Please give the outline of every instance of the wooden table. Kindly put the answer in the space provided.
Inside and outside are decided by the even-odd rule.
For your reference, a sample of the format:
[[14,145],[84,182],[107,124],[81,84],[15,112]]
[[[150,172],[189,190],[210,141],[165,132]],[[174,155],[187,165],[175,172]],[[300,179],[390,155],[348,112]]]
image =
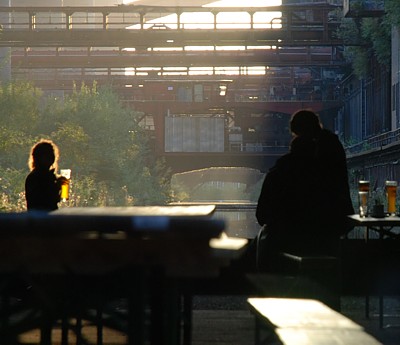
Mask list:
[[[400,240],[400,234],[396,228],[400,227],[400,216],[388,216],[381,218],[377,218],[369,216],[367,217],[361,217],[357,214],[354,215],[350,215],[349,217],[353,222],[355,226],[364,227],[365,231],[365,240],[366,242],[370,241],[370,232],[372,231],[380,235],[378,240],[391,239],[396,240]],[[383,326],[383,295],[381,292],[378,297],[379,297],[379,325],[381,329]],[[367,294],[366,299],[366,317],[369,317],[369,297]]]
[[[210,219],[216,207],[209,205],[201,206],[183,206],[145,207],[65,208],[48,214],[32,212],[16,214],[5,213],[0,215],[0,271],[4,276],[20,271],[30,278],[34,288],[37,281],[42,294],[54,295],[54,291],[46,290],[46,283],[52,279],[61,277],[69,283],[65,286],[59,286],[60,290],[56,297],[67,295],[74,298],[74,293],[68,288],[73,285],[80,297],[85,296],[83,292],[98,293],[105,303],[108,297],[101,285],[108,286],[129,299],[130,313],[127,330],[129,344],[142,344],[146,341],[145,308],[151,307],[151,344],[179,344],[179,338],[179,278],[218,276],[220,268],[229,264],[232,259],[238,256],[246,241],[228,239],[222,236],[224,225],[223,220]],[[41,345],[51,344],[51,327],[43,328]],[[41,285],[44,276],[50,278]],[[64,312],[61,307],[57,312]]]
[[348,217],[353,221],[355,226],[359,226],[364,227],[366,231],[365,234],[367,241],[369,238],[369,232],[372,231],[379,233],[380,237],[382,238],[386,236],[391,238],[400,239],[400,234],[392,231],[396,227],[400,226],[400,216],[389,216],[382,218],[377,218],[369,216],[367,217],[361,217],[357,214],[355,214]]

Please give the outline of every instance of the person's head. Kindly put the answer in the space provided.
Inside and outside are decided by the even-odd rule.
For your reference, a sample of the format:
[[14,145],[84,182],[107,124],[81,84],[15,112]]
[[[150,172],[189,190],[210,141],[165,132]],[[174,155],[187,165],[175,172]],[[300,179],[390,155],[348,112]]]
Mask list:
[[308,110],[299,110],[292,115],[290,122],[290,129],[293,134],[297,136],[303,136],[314,137],[318,134],[322,127],[320,120],[318,115],[312,111]]
[[49,170],[52,168],[57,170],[57,164],[59,156],[59,151],[57,145],[50,140],[46,140],[42,139],[34,145],[32,146],[28,163],[30,170],[36,169],[40,169]]

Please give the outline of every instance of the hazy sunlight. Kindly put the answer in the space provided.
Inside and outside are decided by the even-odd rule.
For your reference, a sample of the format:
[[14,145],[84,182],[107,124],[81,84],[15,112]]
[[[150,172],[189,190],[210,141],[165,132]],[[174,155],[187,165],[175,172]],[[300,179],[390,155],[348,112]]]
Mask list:
[[[253,13],[252,24],[250,14],[244,10],[239,12],[219,12],[216,18],[216,29],[251,29],[251,24],[256,29],[281,29],[281,11],[261,11]],[[202,68],[197,67],[184,70],[177,68],[165,69],[162,71],[156,68],[149,67],[141,69],[130,68],[126,69],[126,75],[145,75],[150,71],[165,75],[206,75],[210,74],[225,75],[239,75],[244,72],[240,67],[224,67],[214,68],[205,66]],[[189,30],[198,29],[203,29],[205,30],[214,28],[214,15],[210,12],[185,12],[180,15],[179,22],[181,28]],[[259,47],[227,46],[185,46],[184,48],[172,46],[168,48],[163,47],[161,48],[154,47],[151,51],[178,51],[183,49],[186,51],[209,51],[258,49],[276,49],[276,47],[267,46]],[[172,14],[145,21],[144,29],[177,29],[178,18],[176,14]],[[243,0],[220,0],[203,5],[203,7],[239,7],[243,8]],[[246,0],[246,7],[260,7],[281,6],[282,0]],[[259,66],[246,68],[245,74],[255,74],[253,75],[265,74],[265,67]],[[140,25],[136,24],[129,27],[126,29],[140,29]],[[132,4],[137,1],[129,1],[127,0],[123,2]],[[126,50],[134,50],[127,47]]]

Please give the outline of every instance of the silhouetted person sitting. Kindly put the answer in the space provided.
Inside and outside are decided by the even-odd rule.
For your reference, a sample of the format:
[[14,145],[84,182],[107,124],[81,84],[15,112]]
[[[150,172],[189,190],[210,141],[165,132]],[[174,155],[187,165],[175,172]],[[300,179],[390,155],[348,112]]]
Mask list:
[[280,252],[287,252],[295,254],[308,253],[333,255],[337,252],[340,236],[351,230],[347,216],[354,213],[349,190],[346,157],[343,147],[335,134],[322,128],[318,115],[309,110],[301,110],[292,115],[290,126],[293,137],[289,153],[281,157],[266,175],[259,198],[256,213],[257,219],[260,225],[264,226],[258,248],[258,269],[270,269],[276,256]]
[[58,209],[58,202],[60,202],[61,183],[65,178],[61,176],[57,176],[55,173],[59,156],[59,151],[57,146],[50,140],[41,140],[31,148],[31,150],[28,164],[31,171],[27,177],[25,183],[25,195],[28,211],[34,210],[49,211]]

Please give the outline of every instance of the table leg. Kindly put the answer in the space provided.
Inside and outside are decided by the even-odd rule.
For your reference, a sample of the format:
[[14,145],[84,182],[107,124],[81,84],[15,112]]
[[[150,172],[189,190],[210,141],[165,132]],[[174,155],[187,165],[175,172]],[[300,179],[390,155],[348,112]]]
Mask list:
[[165,298],[166,309],[165,332],[165,336],[166,344],[172,345],[176,345],[180,344],[181,327],[181,296],[179,292],[178,286],[178,282],[174,279],[168,279],[167,286]]
[[150,341],[151,345],[162,345],[163,343],[164,331],[163,333],[164,323],[164,305],[165,281],[163,275],[165,274],[162,272],[157,270],[151,275],[150,287],[150,306],[151,314],[150,319],[151,323],[150,328]]
[[0,310],[2,317],[1,315],[0,324],[0,331],[3,335],[4,334],[8,331],[9,327],[9,319],[11,314],[10,303],[10,297],[7,295],[9,294],[5,294],[0,297]]
[[[367,295],[365,297],[365,316],[368,320],[369,319],[370,301],[369,295],[367,290]],[[369,239],[369,228],[367,225],[365,232],[365,240],[366,244],[368,243]]]
[[[379,328],[382,329],[383,327],[383,296],[381,292],[379,292]],[[381,229],[379,236],[379,240],[382,241],[384,237],[383,232],[383,227],[380,227],[380,231]]]
[[156,288],[152,291],[151,300],[151,345],[175,345],[180,344],[180,332],[181,310],[182,303],[180,297],[179,285],[175,278],[165,278],[164,273],[159,273],[154,278],[152,284]]
[[97,345],[103,345],[103,307],[100,302],[98,303],[96,310],[96,317],[97,335]]
[[381,293],[379,296],[379,328],[382,329],[383,327],[383,311],[384,307],[383,302],[383,296]]
[[64,345],[68,345],[68,340],[69,324],[69,320],[67,315],[63,315],[61,322],[61,327],[62,330],[61,335],[61,344]]
[[[42,323],[40,331],[40,345],[52,345],[52,335],[51,337],[53,321],[52,318],[48,317],[48,315],[43,315],[42,318]],[[46,312],[44,309],[43,313],[46,314]]]
[[82,345],[83,340],[82,333],[82,310],[79,309],[78,311],[78,315],[76,317],[76,345]]
[[145,334],[144,330],[145,326],[145,304],[146,291],[145,276],[144,272],[140,271],[132,276],[136,277],[134,279],[129,279],[129,283],[130,287],[129,289],[128,304],[128,345],[144,345]]
[[183,323],[184,321],[183,328],[184,326],[183,333],[183,344],[185,345],[189,345],[191,344],[192,336],[192,317],[193,297],[190,291],[183,294],[183,304],[184,302],[183,309],[183,314],[184,312],[183,319]]

